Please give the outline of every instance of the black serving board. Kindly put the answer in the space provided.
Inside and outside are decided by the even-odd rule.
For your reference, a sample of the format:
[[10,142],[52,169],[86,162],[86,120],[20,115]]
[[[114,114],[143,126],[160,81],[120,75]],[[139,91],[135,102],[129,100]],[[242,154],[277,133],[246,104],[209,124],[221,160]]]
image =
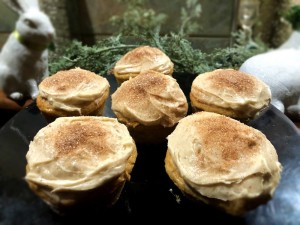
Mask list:
[[[204,204],[196,204],[186,199],[171,181],[164,170],[164,159],[167,147],[167,142],[157,145],[137,145],[138,155],[131,177],[131,181],[126,184],[118,202],[112,208],[106,209],[95,206],[67,215],[59,215],[54,212],[29,189],[24,179],[26,162],[25,156],[30,142],[38,131],[48,123],[37,108],[37,104],[33,103],[18,113],[3,126],[0,131],[0,225],[32,225],[97,224],[119,222],[144,223],[153,222],[157,223],[162,222],[174,223],[182,221],[185,223],[192,222],[199,224],[216,224],[283,225],[300,225],[300,135],[294,124],[282,113],[272,105],[256,119],[249,122],[249,125],[262,131],[272,143],[276,149],[283,168],[281,181],[272,199],[267,204],[259,206],[242,217],[234,217]],[[175,77],[189,100],[188,95],[193,77],[188,74],[176,74]],[[115,117],[111,110],[111,98],[109,97],[105,109],[104,116]],[[110,90],[112,94],[118,86],[113,76],[106,76],[110,83]]]

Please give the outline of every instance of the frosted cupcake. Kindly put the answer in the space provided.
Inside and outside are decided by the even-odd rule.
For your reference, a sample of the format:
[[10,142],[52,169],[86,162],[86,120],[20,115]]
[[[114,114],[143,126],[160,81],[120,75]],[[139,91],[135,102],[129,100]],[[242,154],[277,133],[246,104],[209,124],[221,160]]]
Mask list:
[[236,216],[240,216],[266,202],[271,199],[280,181],[282,168],[281,164],[278,160],[278,156],[274,147],[262,132],[236,120],[216,113],[208,112],[199,112],[188,116],[180,120],[176,128],[168,137],[168,147],[165,160],[165,165],[166,171],[170,178],[174,183],[188,199],[210,205],[222,210],[229,214]]
[[109,96],[110,85],[106,78],[84,69],[78,68],[60,71],[53,75],[44,79],[39,85],[39,94],[36,102],[39,109],[51,123],[56,117],[70,116],[80,116],[82,115],[99,116],[103,115],[103,113],[106,101]]
[[127,53],[118,61],[113,69],[113,73],[119,85],[123,82],[138,75],[139,74],[148,70],[153,70],[159,72],[163,74],[172,76],[174,65],[168,56],[158,48],[154,47],[146,46],[141,46],[132,50]]
[[40,130],[31,142],[26,157],[27,161],[25,178],[31,190],[43,200],[57,212],[62,213],[68,213],[75,209],[95,204],[105,207],[111,207],[117,202],[123,189],[125,183],[130,180],[130,175],[135,163],[137,153],[135,144],[126,127],[113,118],[90,116],[76,116],[74,117],[60,117]]
[[112,110],[115,114],[118,120],[126,125],[136,142],[143,143],[160,143],[166,140],[166,138],[174,129],[180,119],[186,116],[188,108],[187,100],[183,92],[174,78],[155,71],[147,71],[123,83],[112,95]]
[[271,92],[269,86],[259,79],[252,75],[232,69],[219,69],[201,74],[200,74],[195,78],[192,84],[190,94],[190,98],[193,111],[208,111],[217,113],[241,120],[248,120],[256,117],[265,109],[269,106],[271,99]]

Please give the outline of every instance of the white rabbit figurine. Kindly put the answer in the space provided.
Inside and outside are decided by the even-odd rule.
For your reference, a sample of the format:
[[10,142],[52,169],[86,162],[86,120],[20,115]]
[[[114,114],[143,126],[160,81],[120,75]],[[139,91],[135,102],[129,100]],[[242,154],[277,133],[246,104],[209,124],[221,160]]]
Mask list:
[[19,18],[16,24],[15,30],[11,33],[5,44],[3,46],[0,53],[0,89],[9,97],[17,101],[27,98],[36,99],[38,92],[38,85],[42,79],[49,75],[48,68],[48,51],[47,47],[53,42],[55,35],[55,30],[48,16],[40,10],[38,0],[3,0],[7,5],[19,14]]
[[248,59],[241,65],[240,70],[258,77],[271,87],[272,98],[271,103],[278,109],[289,117],[294,120],[300,120],[300,32],[294,31],[288,40],[277,49],[261,54],[252,57]]

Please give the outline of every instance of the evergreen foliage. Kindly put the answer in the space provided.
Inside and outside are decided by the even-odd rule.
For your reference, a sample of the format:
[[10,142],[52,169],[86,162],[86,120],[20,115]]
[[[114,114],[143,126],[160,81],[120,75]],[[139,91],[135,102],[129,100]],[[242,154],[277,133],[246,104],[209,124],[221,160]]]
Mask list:
[[216,49],[210,53],[206,53],[198,49],[193,48],[191,43],[188,39],[189,33],[194,32],[201,27],[193,20],[199,18],[202,10],[198,0],[186,0],[186,4],[181,11],[181,24],[177,33],[173,32],[165,35],[160,35],[160,27],[166,17],[164,14],[157,14],[151,9],[143,9],[145,0],[117,0],[120,2],[127,3],[127,8],[123,15],[112,17],[113,23],[120,25],[120,30],[118,34],[98,41],[94,46],[87,46],[78,41],[74,40],[59,51],[54,54],[49,61],[49,70],[51,75],[58,71],[78,67],[89,70],[104,76],[112,73],[112,70],[116,62],[125,54],[132,49],[142,45],[147,45],[158,48],[164,52],[171,59],[174,64],[174,72],[192,74],[198,74],[220,68],[233,68],[238,69],[241,64],[248,58],[256,54],[266,51],[268,49],[260,42],[247,43],[245,34],[241,31],[234,34],[235,44],[231,47],[220,49]]
[[295,30],[300,30],[300,5],[295,5],[290,7],[285,15],[285,17],[287,20],[288,21],[292,24],[292,28]]
[[62,52],[59,56],[51,59],[49,65],[50,74],[53,74],[60,70],[64,70],[76,67],[78,67],[92,71],[98,74],[105,75],[110,74],[115,63],[125,54],[130,50],[141,45],[147,45],[159,48],[168,55],[174,64],[174,71],[182,73],[197,74],[219,68],[234,68],[238,69],[241,64],[248,58],[252,56],[266,51],[268,49],[262,44],[252,45],[244,45],[236,44],[232,47],[228,47],[223,49],[216,49],[210,53],[205,53],[199,49],[194,49],[189,41],[180,35],[172,33],[169,35],[161,36],[153,34],[148,36],[142,36],[134,42],[136,44],[127,44],[126,39],[120,35],[107,38],[99,41],[93,46],[88,46],[84,45],[80,42],[76,41],[71,42]]

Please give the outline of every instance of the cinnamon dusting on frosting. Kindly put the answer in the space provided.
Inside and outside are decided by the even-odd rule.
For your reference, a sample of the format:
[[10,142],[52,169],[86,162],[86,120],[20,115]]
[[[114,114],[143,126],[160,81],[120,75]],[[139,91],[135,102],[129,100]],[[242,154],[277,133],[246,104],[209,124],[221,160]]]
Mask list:
[[55,141],[54,146],[57,152],[58,157],[68,157],[74,154],[79,155],[82,153],[82,149],[84,149],[90,153],[103,157],[103,155],[108,154],[109,147],[103,140],[107,139],[108,134],[105,130],[98,125],[97,126],[92,120],[91,122],[82,124],[80,123],[75,123],[67,124],[60,132],[55,135],[54,140]]
[[154,47],[146,46],[140,46],[128,52],[118,61],[113,69],[114,76],[125,76],[130,75],[131,78],[145,71],[150,70],[154,70],[162,73],[166,75],[172,75],[173,71],[174,64],[166,54],[158,48]]
[[[139,101],[145,101],[147,96],[152,93],[160,93],[165,90],[166,86],[167,86],[168,80],[161,74],[157,72],[153,71],[148,71],[138,76],[140,77],[136,78],[138,79],[133,79],[129,82],[125,82],[122,87],[118,90],[119,94],[117,93],[116,92],[114,101],[121,101],[125,100],[128,104],[129,105],[134,105],[142,103]],[[126,94],[126,96],[123,95]],[[123,98],[125,97],[126,99]]]
[[134,63],[138,62],[144,58],[147,57],[153,57],[154,59],[161,55],[162,55],[162,51],[156,48],[151,47],[147,46],[140,46],[133,51],[127,52],[129,53],[124,56],[124,60],[125,60],[128,62]]
[[95,79],[103,80],[104,78],[90,71],[84,70],[79,68],[75,68],[75,69],[66,70],[64,71],[60,71],[44,80],[41,85],[42,88],[49,88],[53,89],[54,88],[58,91],[62,92],[74,89],[76,87],[84,83],[87,84],[91,82],[95,82]]
[[223,89],[224,87],[229,88],[233,90],[237,93],[244,95],[252,95],[253,91],[253,87],[254,88],[256,84],[255,82],[256,78],[240,71],[229,69],[231,70],[216,70],[211,72],[211,76],[209,76],[206,80],[211,82],[210,84],[212,88],[219,89],[219,88]]
[[249,157],[254,157],[255,154],[259,154],[260,148],[259,144],[263,141],[261,136],[254,132],[253,132],[252,128],[245,126],[239,122],[230,120],[224,116],[218,116],[220,117],[204,118],[200,121],[194,122],[194,125],[191,124],[191,126],[195,126],[197,136],[202,140],[202,150],[198,154],[198,163],[199,169],[203,170],[209,168],[212,166],[210,161],[207,161],[206,156],[210,155],[214,155],[214,159],[219,163],[212,163],[217,166],[213,168],[219,172],[230,170],[233,164],[239,163],[243,164],[244,160]]
[[117,116],[119,115],[131,122],[137,122],[146,125],[155,125],[159,124],[169,128],[174,125],[187,114],[188,104],[185,95],[174,78],[152,70],[149,70],[123,83],[112,95],[112,109]]

